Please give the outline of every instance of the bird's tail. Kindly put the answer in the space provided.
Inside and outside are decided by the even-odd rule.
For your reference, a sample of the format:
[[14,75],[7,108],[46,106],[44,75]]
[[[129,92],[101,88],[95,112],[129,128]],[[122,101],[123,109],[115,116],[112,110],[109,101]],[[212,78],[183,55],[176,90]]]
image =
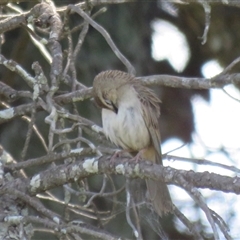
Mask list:
[[147,179],[146,181],[147,187],[149,194],[150,199],[156,212],[161,216],[165,215],[172,212],[173,210],[173,206],[169,191],[167,186],[164,182],[150,179]]
[[[152,202],[155,210],[160,216],[173,212],[173,206],[169,191],[167,185],[163,182],[159,180],[147,179],[146,181],[147,187],[149,194],[150,199]],[[142,155],[143,155],[144,159],[150,160],[155,163],[162,165],[161,153],[157,152],[153,146],[145,150]]]

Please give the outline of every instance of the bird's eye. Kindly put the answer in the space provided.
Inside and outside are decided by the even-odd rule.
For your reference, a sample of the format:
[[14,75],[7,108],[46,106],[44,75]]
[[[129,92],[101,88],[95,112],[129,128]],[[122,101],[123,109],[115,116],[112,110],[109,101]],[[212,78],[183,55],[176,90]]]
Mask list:
[[111,105],[112,107],[112,102],[110,100],[106,99],[104,99],[104,100],[107,105]]
[[113,110],[115,113],[118,113],[118,109],[116,105],[111,101],[107,99],[104,98],[104,100],[107,106],[108,104],[109,108],[109,109]]

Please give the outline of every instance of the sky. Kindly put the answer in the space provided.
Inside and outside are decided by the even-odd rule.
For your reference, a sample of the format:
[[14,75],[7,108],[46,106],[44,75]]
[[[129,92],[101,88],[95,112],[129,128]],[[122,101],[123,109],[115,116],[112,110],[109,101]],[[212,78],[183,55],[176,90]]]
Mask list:
[[[191,99],[194,113],[194,118],[196,131],[193,134],[193,143],[171,153],[173,155],[182,157],[206,159],[228,165],[233,165],[240,168],[238,161],[240,158],[240,130],[239,126],[240,120],[240,102],[236,100],[240,98],[240,92],[234,86],[230,85],[223,89],[235,99],[230,97],[221,89],[214,89],[210,90],[210,102],[205,101],[201,96],[196,96]],[[152,27],[154,31],[152,38],[152,56],[157,60],[162,60],[167,59],[172,66],[176,71],[181,72],[186,66],[190,58],[190,54],[187,41],[184,35],[174,26],[170,23],[162,20],[157,20],[152,23]],[[219,192],[207,190],[201,190],[209,206],[219,214],[231,227],[231,236],[235,237],[240,236],[239,221],[240,223],[240,211],[237,202],[240,198],[234,194],[226,194]],[[206,220],[204,214],[193,207],[193,200],[182,190],[174,186],[170,186],[174,203],[182,207],[181,209],[191,221],[195,221],[200,215],[205,224],[210,227],[207,229],[212,232],[209,224]],[[165,162],[163,163],[174,168],[198,171],[209,171],[224,175],[235,176],[236,174],[225,169],[209,166],[205,166],[175,161]],[[223,70],[216,60],[213,59],[203,65],[202,70],[203,76],[209,78],[218,74]],[[184,144],[181,140],[174,138],[163,143],[162,148],[163,153],[168,152],[179,147]],[[223,205],[232,207],[232,214],[230,218],[224,210]],[[177,221],[176,225],[180,230],[185,228],[183,225]],[[218,148],[224,148],[228,154],[220,153]]]

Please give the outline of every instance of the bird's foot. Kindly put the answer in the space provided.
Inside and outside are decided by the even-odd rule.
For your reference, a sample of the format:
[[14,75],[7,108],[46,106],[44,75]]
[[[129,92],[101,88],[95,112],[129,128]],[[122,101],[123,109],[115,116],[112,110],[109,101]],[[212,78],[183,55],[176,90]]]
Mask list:
[[113,154],[110,159],[110,164],[113,164],[116,157],[117,158],[121,157],[121,155],[126,151],[122,150],[116,150]]
[[131,159],[128,161],[131,163],[139,163],[142,159],[142,150],[140,151],[135,155],[137,156],[135,156]]
[[124,163],[128,162],[129,160],[129,156],[131,156],[130,151],[125,149],[123,151],[123,149],[121,150],[116,150],[112,156],[111,156],[110,160],[110,164],[113,164],[115,159],[118,158],[126,158],[128,159],[124,159],[123,162]]

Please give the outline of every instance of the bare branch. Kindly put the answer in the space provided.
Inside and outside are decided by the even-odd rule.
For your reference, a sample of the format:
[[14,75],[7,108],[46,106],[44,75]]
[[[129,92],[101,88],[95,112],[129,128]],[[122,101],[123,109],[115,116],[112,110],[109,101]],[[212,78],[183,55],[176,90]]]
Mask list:
[[[109,163],[109,159],[116,150],[107,140],[103,133],[103,129],[95,123],[95,115],[90,119],[84,117],[80,102],[93,98],[92,88],[84,86],[83,82],[91,83],[93,79],[77,79],[78,77],[91,76],[94,69],[88,74],[78,72],[78,56],[84,47],[83,42],[88,41],[89,24],[102,35],[113,52],[130,73],[135,75],[135,70],[133,66],[117,47],[107,31],[93,19],[100,14],[106,11],[106,8],[93,9],[94,6],[102,6],[108,4],[118,4],[138,1],[130,0],[90,0],[63,7],[56,8],[52,0],[35,1],[28,11],[12,3],[22,2],[22,0],[0,0],[1,4],[0,15],[0,48],[4,50],[4,36],[8,39],[6,33],[17,28],[21,31],[27,30],[26,37],[31,39],[35,46],[40,47],[40,54],[46,59],[50,69],[49,73],[41,59],[32,63],[21,62],[21,67],[12,54],[13,61],[0,54],[0,66],[15,73],[28,84],[29,88],[21,89],[2,76],[6,83],[0,82],[0,124],[8,121],[11,127],[11,120],[20,117],[28,123],[28,129],[23,131],[22,148],[12,153],[19,161],[15,161],[0,145],[0,228],[7,225],[7,233],[17,239],[11,230],[16,228],[22,238],[30,239],[35,231],[44,232],[59,239],[73,239],[80,240],[85,237],[110,240],[122,238],[104,230],[109,229],[115,217],[118,222],[118,214],[125,215],[128,232],[133,232],[135,238],[140,240],[145,238],[145,230],[141,221],[142,212],[152,204],[147,202],[148,198],[144,195],[141,200],[135,202],[129,184],[132,179],[151,179],[160,180],[185,190],[204,214],[211,228],[213,238],[218,240],[220,231],[226,239],[231,239],[228,227],[223,218],[208,207],[200,191],[206,189],[228,193],[240,194],[240,178],[236,176],[226,176],[213,173],[179,170],[143,161],[131,163],[127,155]],[[239,56],[218,75],[212,78],[160,75],[140,76],[136,78],[147,86],[157,85],[164,87],[191,89],[222,89],[228,85],[240,85],[240,73],[232,71],[240,61]],[[240,3],[234,0],[166,0],[166,5],[186,4],[197,3],[203,6],[205,13],[205,27],[202,39],[206,43],[210,24],[211,10],[214,4],[240,7]],[[181,161],[207,165],[229,170],[237,175],[240,171],[237,167],[200,159],[179,157],[166,154],[164,160]],[[205,232],[189,219],[174,205],[174,213],[196,239],[202,240]],[[155,215],[151,215],[153,229],[162,238],[168,239]],[[37,149],[36,153],[31,153],[35,141],[33,132],[35,132],[44,149]],[[73,13],[80,15],[80,21],[72,26]],[[42,204],[43,200],[57,205],[56,212],[47,204]],[[25,70],[22,66],[32,66],[33,76]],[[100,206],[102,198],[107,208]],[[0,230],[0,240],[5,238]],[[11,141],[4,139],[3,145]],[[26,214],[27,208],[31,208],[31,212]],[[45,122],[40,118],[46,115]],[[63,58],[62,46],[65,51]],[[87,224],[90,220],[94,225]]]
[[110,36],[104,28],[97,23],[91,18],[81,9],[73,5],[69,5],[68,8],[73,11],[79,14],[80,15],[90,24],[98,31],[102,34],[105,39],[115,54],[122,62],[126,67],[128,70],[128,72],[134,75],[135,75],[135,70],[134,68],[124,55],[119,51],[117,47],[112,40]]
[[[111,174],[113,173],[131,177],[149,178],[164,181],[169,184],[173,184],[181,187],[181,182],[179,182],[178,176],[182,176],[187,181],[197,188],[208,188],[214,190],[226,192],[231,192],[236,194],[240,194],[240,178],[225,176],[213,173],[206,172],[200,173],[192,171],[178,170],[168,167],[164,167],[154,164],[149,164],[149,162],[142,162],[138,164],[130,164],[124,159],[117,159],[113,167],[109,165],[109,160],[101,158],[101,161],[96,158],[92,158],[79,162],[73,163],[69,165],[61,165],[51,169],[42,172],[31,179],[39,178],[40,181],[37,187],[33,185],[33,181],[29,186],[29,190],[32,194],[58,186],[65,184],[65,183],[74,181],[77,179],[82,179],[95,174],[101,174],[106,173]],[[22,163],[18,163],[16,169],[19,169]],[[53,158],[49,157],[44,159],[50,159],[51,162]],[[14,164],[9,168],[15,169]],[[52,179],[48,183],[47,179]],[[66,158],[68,155],[62,156]],[[8,169],[9,166],[5,165]]]

